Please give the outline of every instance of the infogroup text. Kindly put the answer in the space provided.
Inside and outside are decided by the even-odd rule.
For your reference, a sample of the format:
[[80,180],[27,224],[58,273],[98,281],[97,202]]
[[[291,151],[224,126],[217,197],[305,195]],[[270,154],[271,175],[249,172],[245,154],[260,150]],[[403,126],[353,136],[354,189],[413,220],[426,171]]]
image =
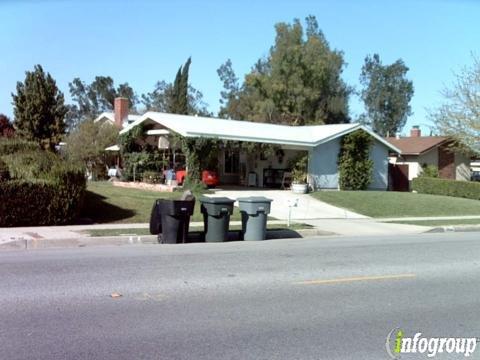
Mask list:
[[432,358],[441,353],[454,354],[463,354],[464,357],[468,357],[475,352],[477,344],[477,337],[466,338],[444,337],[422,337],[422,333],[418,332],[412,337],[406,337],[404,332],[402,329],[396,328],[391,331],[387,337],[386,345],[387,351],[391,358],[396,359],[400,358],[400,354],[410,354],[414,353],[419,354],[426,354],[427,357]]

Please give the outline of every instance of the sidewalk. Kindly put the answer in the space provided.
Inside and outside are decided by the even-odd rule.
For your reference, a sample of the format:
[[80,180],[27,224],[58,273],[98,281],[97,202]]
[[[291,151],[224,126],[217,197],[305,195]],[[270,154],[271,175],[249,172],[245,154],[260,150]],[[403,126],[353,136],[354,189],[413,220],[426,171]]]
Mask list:
[[[89,236],[82,232],[90,230],[111,229],[144,229],[149,228],[149,223],[144,223],[110,224],[79,225],[51,226],[23,227],[0,228],[0,244],[12,241],[21,240],[63,239],[69,239]],[[190,227],[203,227],[203,222],[191,222]],[[286,224],[286,221],[274,220],[270,220],[268,224]],[[241,221],[231,221],[230,225],[241,225]]]
[[468,216],[451,216],[429,217],[409,217],[387,218],[376,218],[375,220],[379,222],[383,222],[404,221],[426,221],[433,220],[431,221],[444,220],[461,220],[480,219],[480,215],[474,215],[470,216],[466,215]]
[[[355,236],[396,235],[419,234],[427,232],[460,231],[480,231],[480,226],[438,226],[434,227],[430,226],[413,225],[389,223],[391,221],[439,220],[466,219],[480,219],[480,216],[455,216],[453,217],[424,217],[390,218],[375,219],[369,218],[347,218],[341,219],[323,218],[295,219],[294,222],[308,224],[314,227],[310,232],[306,231],[304,236],[314,236],[325,233],[343,236]],[[59,243],[65,240],[76,240],[90,238],[85,232],[89,230],[108,229],[145,229],[149,228],[149,223],[134,223],[132,224],[105,224],[83,225],[51,226],[4,228],[0,228],[0,245],[17,241],[34,242],[40,242],[44,240],[51,240]],[[147,238],[150,242],[149,236],[139,236],[131,234],[125,234],[117,237],[119,242],[122,237],[132,242],[130,238],[135,238],[133,242],[142,242]],[[279,224],[286,224],[285,220],[269,220],[268,223],[272,225]],[[203,222],[191,222],[190,227],[203,227]],[[241,221],[231,221],[230,225],[241,225]],[[114,237],[107,237],[113,240]]]

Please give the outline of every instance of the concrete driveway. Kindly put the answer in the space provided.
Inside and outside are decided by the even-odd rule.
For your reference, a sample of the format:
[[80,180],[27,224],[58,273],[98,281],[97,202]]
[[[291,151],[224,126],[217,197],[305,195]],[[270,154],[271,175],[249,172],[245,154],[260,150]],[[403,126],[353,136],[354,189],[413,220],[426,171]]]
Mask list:
[[[271,207],[271,216],[281,220],[288,220],[289,205],[297,202],[297,206],[292,208],[291,215],[291,219],[299,220],[316,219],[365,219],[368,217],[343,209],[339,208],[318,200],[307,194],[295,194],[288,190],[276,190],[256,188],[232,189],[217,189],[214,194],[208,196],[220,197],[224,196],[232,199],[236,199],[240,197],[259,196],[264,196],[273,200]],[[238,202],[234,205],[238,206]]]
[[409,225],[379,222],[375,219],[322,202],[307,194],[295,194],[288,190],[277,190],[254,188],[227,189],[217,189],[214,194],[207,196],[218,197],[223,196],[235,199],[240,197],[255,196],[264,196],[273,200],[271,207],[271,216],[280,220],[288,220],[289,205],[296,202],[298,203],[297,207],[292,207],[291,218],[292,220],[312,225],[322,230],[334,233],[340,235],[355,236],[364,235],[386,235],[417,234],[425,232],[429,229],[424,226]]

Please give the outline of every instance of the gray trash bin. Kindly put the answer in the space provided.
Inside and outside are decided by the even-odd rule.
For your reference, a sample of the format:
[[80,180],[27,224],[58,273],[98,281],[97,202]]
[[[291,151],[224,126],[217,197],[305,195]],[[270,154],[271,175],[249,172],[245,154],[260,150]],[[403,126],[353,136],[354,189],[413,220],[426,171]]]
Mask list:
[[266,233],[267,217],[270,212],[270,208],[272,200],[265,197],[245,197],[243,198],[238,198],[240,213],[241,211],[242,223],[242,234],[244,240],[266,240]]
[[224,197],[203,197],[200,198],[201,206],[201,211],[204,218],[205,240],[207,242],[222,242],[228,240],[228,233],[230,216],[233,212],[234,200]]

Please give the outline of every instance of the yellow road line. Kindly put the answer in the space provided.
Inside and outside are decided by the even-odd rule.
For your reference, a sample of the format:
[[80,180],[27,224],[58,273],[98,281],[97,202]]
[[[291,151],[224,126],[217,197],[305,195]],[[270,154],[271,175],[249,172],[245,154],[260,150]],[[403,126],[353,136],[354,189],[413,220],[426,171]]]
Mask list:
[[332,284],[343,283],[363,281],[386,280],[392,279],[392,280],[396,279],[415,278],[417,274],[398,274],[394,275],[388,275],[372,276],[350,277],[346,278],[328,279],[311,280],[299,282],[295,284],[306,285],[313,285]]

